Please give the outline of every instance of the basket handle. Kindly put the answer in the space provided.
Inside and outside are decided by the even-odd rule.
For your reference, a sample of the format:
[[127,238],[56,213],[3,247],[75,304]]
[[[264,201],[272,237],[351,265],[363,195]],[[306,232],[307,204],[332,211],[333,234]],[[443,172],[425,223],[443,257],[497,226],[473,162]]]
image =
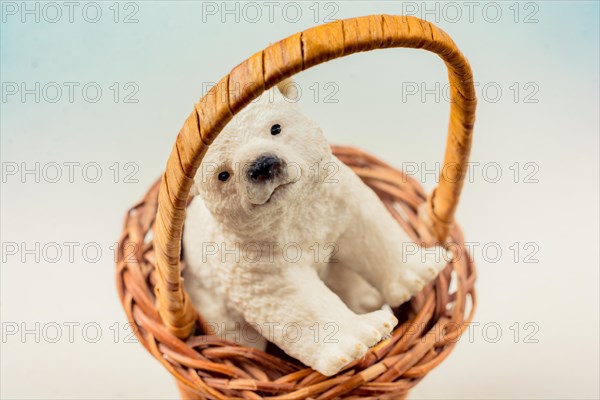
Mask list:
[[293,35],[255,54],[237,66],[204,96],[187,119],[177,137],[160,184],[157,215],[154,227],[154,246],[156,254],[158,280],[155,289],[160,314],[167,328],[179,338],[187,338],[193,331],[197,314],[183,288],[180,272],[180,259],[182,232],[188,196],[196,172],[209,146],[232,117],[266,90],[294,74],[329,60],[358,52],[391,47],[421,48],[438,54],[446,64],[450,83],[451,105],[444,166],[452,166],[457,175],[451,177],[441,174],[439,184],[427,201],[427,212],[420,213],[429,230],[439,242],[444,241],[451,226],[465,175],[472,139],[476,102],[471,70],[467,61],[447,34],[430,23],[414,17],[402,16],[374,15],[343,20],[321,25]]

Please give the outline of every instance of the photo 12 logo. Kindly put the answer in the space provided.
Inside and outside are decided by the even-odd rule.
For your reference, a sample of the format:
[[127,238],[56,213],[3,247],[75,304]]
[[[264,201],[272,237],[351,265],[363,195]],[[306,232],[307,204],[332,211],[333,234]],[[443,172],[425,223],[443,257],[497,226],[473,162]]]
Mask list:
[[57,2],[23,1],[19,2],[13,1],[3,1],[0,6],[1,18],[2,23],[10,23],[14,22],[23,23],[48,23],[52,24],[61,23],[74,23],[78,22],[93,23],[97,23],[103,20],[109,20],[115,23],[119,23],[134,24],[139,22],[138,15],[140,7],[138,2],[87,2],[71,1]]
[[[489,82],[473,82],[477,97],[481,102],[494,104],[503,100],[509,102],[524,104],[536,104],[540,102],[539,95],[540,91],[540,87],[538,83],[533,81],[523,82],[512,82],[505,84],[491,81]],[[402,82],[401,93],[402,103],[415,102],[425,103],[430,102],[439,103],[443,102],[448,103],[453,103],[451,93],[455,93],[459,92],[459,88],[452,84],[447,82]]]
[[98,82],[78,82],[74,81],[58,82],[12,82],[8,81],[1,84],[1,99],[2,103],[16,102],[27,103],[73,103],[77,102],[94,103],[98,103],[103,97],[116,103],[139,103],[137,96],[139,90],[139,85],[135,82],[113,82],[110,84],[102,84]]
[[460,182],[462,178],[469,183],[480,182],[494,184],[501,182],[511,182],[517,184],[536,184],[540,183],[540,164],[533,161],[516,161],[507,163],[503,162],[489,161],[484,162],[474,161],[467,162],[463,165],[455,162],[450,162],[443,164],[439,162],[432,163],[408,161],[401,162],[401,169],[403,172],[402,182],[406,183],[413,179],[423,184],[428,183],[433,183],[437,184],[442,180],[453,183]]
[[[308,84],[301,84],[295,81],[282,82],[280,89],[285,93],[284,100],[289,103],[297,103],[304,97],[307,101],[311,101],[315,103],[339,103],[339,96],[340,88],[338,83],[333,81],[323,82],[314,81]],[[261,87],[262,83],[249,81],[242,85],[238,82],[225,84],[226,83],[208,82],[202,82],[201,89],[202,102],[206,102],[210,97],[212,101],[227,103],[231,96],[239,97],[245,92],[255,87]],[[267,102],[272,103],[276,100],[275,95],[269,91],[265,91],[251,102],[255,103],[265,98]]]
[[266,1],[262,2],[248,1],[223,1],[219,2],[205,1],[202,4],[202,15],[201,20],[204,24],[210,21],[218,21],[222,23],[254,23],[265,22],[272,23],[281,21],[289,23],[297,23],[303,20],[315,23],[323,23],[335,21],[339,10],[339,6],[338,2],[328,1],[301,2],[291,1]]
[[139,183],[137,176],[140,169],[139,165],[134,162],[115,162],[109,165],[103,165],[97,162],[91,161],[83,163],[78,161],[46,162],[21,162],[7,161],[1,163],[1,181],[3,184],[10,183],[47,183],[51,184],[62,183],[97,183],[103,180],[115,183]]
[[5,344],[14,342],[25,343],[82,343],[95,344],[102,341],[116,343],[138,343],[136,335],[137,331],[137,327],[129,323],[125,323],[115,322],[108,326],[106,326],[95,321],[87,321],[83,322],[71,321],[3,321],[1,324],[1,342]]
[[466,1],[462,2],[448,1],[422,1],[418,2],[414,1],[401,1],[401,14],[416,17],[436,23],[444,22],[449,23],[456,23],[465,22],[469,23],[482,22],[494,24],[504,20],[514,23],[534,24],[539,23],[539,16],[540,6],[538,2],[526,1],[502,1],[498,2],[490,1]]

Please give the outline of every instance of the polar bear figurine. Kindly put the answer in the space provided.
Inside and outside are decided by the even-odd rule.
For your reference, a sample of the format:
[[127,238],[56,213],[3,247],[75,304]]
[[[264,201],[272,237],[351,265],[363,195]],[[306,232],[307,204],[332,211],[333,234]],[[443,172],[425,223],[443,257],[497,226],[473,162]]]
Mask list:
[[187,210],[183,236],[185,268],[183,272],[184,284],[192,302],[216,334],[246,346],[264,349],[267,340],[273,342],[289,355],[327,376],[334,375],[351,362],[365,355],[369,348],[391,333],[397,321],[389,308],[382,307],[385,303],[393,307],[407,301],[433,279],[446,264],[444,250],[439,246],[422,253],[402,251],[411,240],[393,219],[377,196],[353,171],[334,156],[319,126],[300,112],[299,106],[287,97],[294,86],[288,82],[275,89],[268,90],[234,117],[210,146],[196,175],[192,193],[195,197]]

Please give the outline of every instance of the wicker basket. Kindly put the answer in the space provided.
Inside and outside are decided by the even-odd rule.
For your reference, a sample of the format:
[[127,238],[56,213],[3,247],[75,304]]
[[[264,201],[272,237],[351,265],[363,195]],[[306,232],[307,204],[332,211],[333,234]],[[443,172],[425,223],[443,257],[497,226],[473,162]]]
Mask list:
[[[429,23],[412,17],[377,15],[338,21],[306,30],[274,44],[238,65],[214,87],[195,107],[180,132],[169,158],[165,174],[127,214],[123,233],[120,239],[117,266],[117,282],[120,299],[140,343],[176,377],[183,398],[235,398],[256,399],[268,397],[281,399],[384,398],[401,398],[448,355],[471,320],[475,306],[475,267],[465,247],[462,233],[453,218],[466,170],[471,144],[476,102],[469,64],[446,33]],[[394,311],[400,322],[390,337],[369,350],[364,358],[350,364],[334,377],[326,377],[290,358],[277,349],[263,352],[220,339],[202,329],[206,325],[191,304],[181,282],[181,237],[189,191],[195,174],[208,147],[231,117],[265,90],[300,71],[332,59],[358,52],[391,47],[423,48],[438,54],[448,67],[451,92],[451,111],[444,166],[452,166],[453,176],[442,174],[437,188],[428,198],[419,184],[408,176],[360,150],[344,147],[333,147],[334,154],[353,169],[378,195],[392,215],[415,242],[430,244],[435,242],[450,243],[457,255],[441,274],[417,296]]]

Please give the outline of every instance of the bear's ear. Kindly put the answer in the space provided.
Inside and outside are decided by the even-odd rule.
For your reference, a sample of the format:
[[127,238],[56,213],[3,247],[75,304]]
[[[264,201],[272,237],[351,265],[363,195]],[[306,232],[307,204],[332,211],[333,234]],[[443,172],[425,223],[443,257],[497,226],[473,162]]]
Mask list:
[[292,100],[296,100],[298,96],[298,90],[297,83],[291,78],[287,78],[276,85],[280,93],[286,98]]
[[[189,195],[192,196],[196,196],[200,194],[199,187],[199,183],[197,179],[198,178],[195,178],[190,189]],[[196,173],[199,174],[200,172]]]

